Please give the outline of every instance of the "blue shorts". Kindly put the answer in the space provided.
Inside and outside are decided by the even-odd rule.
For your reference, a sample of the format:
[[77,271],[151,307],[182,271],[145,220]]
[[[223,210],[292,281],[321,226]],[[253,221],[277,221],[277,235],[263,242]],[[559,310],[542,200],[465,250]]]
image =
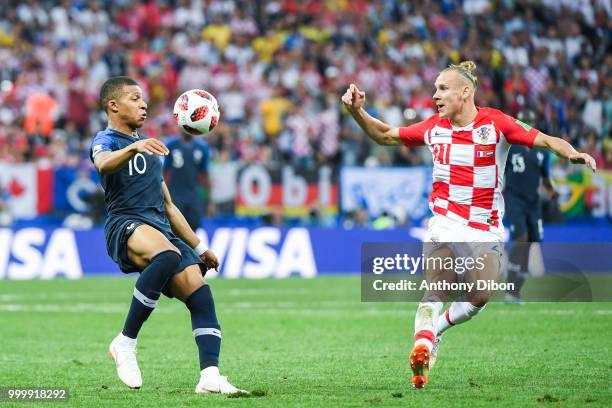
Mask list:
[[[146,224],[158,230],[180,251],[182,258],[181,262],[175,273],[181,272],[190,265],[198,265],[203,276],[206,272],[204,264],[192,248],[179,238],[170,230],[154,222],[150,222],[142,217],[131,215],[114,215],[109,217],[105,225],[105,239],[108,254],[119,267],[123,273],[142,272],[142,270],[128,259],[127,250],[127,241],[136,228],[141,225]],[[169,290],[168,285],[162,289],[162,293],[168,297],[172,297]]]
[[542,242],[543,238],[543,228],[541,210],[539,200],[535,203],[527,203],[519,199],[515,199],[511,197],[507,197],[505,211],[512,241],[520,237],[526,236],[528,242]]

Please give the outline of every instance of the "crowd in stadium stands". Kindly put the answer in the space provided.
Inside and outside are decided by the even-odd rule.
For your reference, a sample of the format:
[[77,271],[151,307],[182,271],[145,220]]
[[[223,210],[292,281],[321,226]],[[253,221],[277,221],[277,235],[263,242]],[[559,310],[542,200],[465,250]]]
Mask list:
[[547,133],[567,138],[597,159],[599,168],[612,168],[612,8],[610,0],[424,0],[414,1],[384,0],[279,0],[253,1],[225,0],[126,0],[104,1],[66,0],[3,1],[0,13],[0,162],[46,161],[55,165],[88,166],[89,140],[106,122],[97,102],[100,84],[111,75],[128,75],[140,81],[149,98],[149,118],[143,130],[148,136],[163,137],[176,133],[171,112],[176,95],[189,88],[204,88],[218,96],[223,120],[209,139],[214,161],[262,162],[272,168],[286,162],[311,168],[326,162],[335,165],[414,165],[429,161],[423,150],[381,148],[372,144],[340,108],[339,98],[348,83],[354,82],[367,92],[370,111],[392,125],[407,124],[427,117],[435,111],[431,98],[435,77],[442,67],[470,58],[478,63],[479,85],[478,104],[501,108],[509,114],[533,118],[533,125]]

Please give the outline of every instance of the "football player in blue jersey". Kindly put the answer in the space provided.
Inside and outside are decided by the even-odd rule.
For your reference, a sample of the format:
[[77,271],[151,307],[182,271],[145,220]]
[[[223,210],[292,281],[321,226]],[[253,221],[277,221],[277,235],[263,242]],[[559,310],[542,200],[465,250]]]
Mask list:
[[[520,292],[528,274],[528,266],[531,243],[543,241],[542,207],[539,190],[541,185],[553,200],[558,195],[551,179],[549,170],[550,154],[547,150],[516,145],[511,146],[506,163],[504,196],[506,221],[509,227],[512,246],[509,253],[507,269],[507,281],[513,284],[513,289],[506,292],[506,301],[513,303],[520,303]],[[535,120],[535,115],[521,112],[518,117],[522,120]],[[526,114],[530,116],[523,119]]]
[[166,144],[169,152],[164,161],[164,176],[174,202],[186,219],[191,228],[195,231],[200,227],[203,205],[199,192],[199,185],[208,187],[207,179],[209,152],[208,143],[185,132],[181,132],[180,136],[169,139]]
[[155,307],[161,293],[184,302],[190,312],[193,332],[199,351],[201,375],[195,391],[199,393],[219,392],[228,394],[240,391],[219,374],[218,366],[221,338],[221,333],[210,288],[204,281],[203,276],[208,269],[218,269],[219,263],[214,253],[201,242],[173,202],[162,176],[162,157],[170,153],[165,145],[156,139],[152,139],[138,133],[147,116],[147,104],[144,100],[142,90],[134,80],[128,77],[112,77],[104,83],[100,92],[100,102],[108,117],[108,127],[97,134],[93,140],[90,156],[99,174],[104,191],[108,216],[105,225],[105,239],[108,253],[124,273],[139,272],[129,310],[123,329],[110,344],[109,354],[115,362],[119,378],[130,388],[140,388],[142,384],[141,373],[136,360],[136,345],[138,332]]

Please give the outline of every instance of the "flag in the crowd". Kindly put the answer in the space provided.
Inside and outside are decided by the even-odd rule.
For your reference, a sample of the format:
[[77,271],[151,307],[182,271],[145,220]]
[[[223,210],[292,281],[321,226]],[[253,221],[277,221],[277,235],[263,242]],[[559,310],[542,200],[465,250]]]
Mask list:
[[17,218],[33,218],[40,214],[45,214],[51,210],[53,199],[52,195],[53,187],[53,168],[39,168],[33,163],[20,163],[18,164],[0,163],[0,188],[2,191],[2,199],[7,201],[13,215]]

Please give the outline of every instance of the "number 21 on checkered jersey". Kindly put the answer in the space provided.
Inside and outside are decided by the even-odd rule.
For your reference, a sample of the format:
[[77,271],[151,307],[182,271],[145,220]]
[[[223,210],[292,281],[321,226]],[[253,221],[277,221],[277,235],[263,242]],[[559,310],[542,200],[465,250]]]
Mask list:
[[432,148],[433,160],[435,164],[449,164],[449,144],[434,144]]

